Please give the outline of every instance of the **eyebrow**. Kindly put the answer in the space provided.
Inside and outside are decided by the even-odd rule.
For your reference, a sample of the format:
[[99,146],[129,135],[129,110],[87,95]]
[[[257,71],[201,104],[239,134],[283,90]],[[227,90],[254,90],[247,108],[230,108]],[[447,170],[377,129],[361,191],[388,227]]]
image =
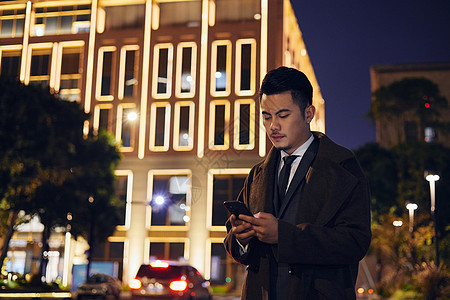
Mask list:
[[[277,115],[281,113],[290,112],[292,111],[289,109],[281,109],[274,114]],[[271,114],[265,111],[260,112],[263,114],[270,115],[271,115]]]

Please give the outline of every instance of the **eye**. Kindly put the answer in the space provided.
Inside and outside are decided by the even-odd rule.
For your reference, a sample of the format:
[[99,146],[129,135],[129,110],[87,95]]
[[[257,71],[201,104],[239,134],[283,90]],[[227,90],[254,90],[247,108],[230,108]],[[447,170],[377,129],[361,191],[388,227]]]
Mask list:
[[272,118],[270,117],[272,116],[264,114],[263,117],[264,120],[268,120]]
[[280,114],[279,117],[283,119],[288,117],[290,115],[288,114]]

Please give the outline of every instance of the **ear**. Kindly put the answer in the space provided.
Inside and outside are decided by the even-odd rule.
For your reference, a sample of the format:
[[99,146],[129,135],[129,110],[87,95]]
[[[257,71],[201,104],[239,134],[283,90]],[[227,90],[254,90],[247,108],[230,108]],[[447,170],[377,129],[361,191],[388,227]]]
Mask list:
[[315,107],[313,105],[309,105],[309,106],[305,108],[305,120],[308,125],[312,120],[314,118],[315,112]]

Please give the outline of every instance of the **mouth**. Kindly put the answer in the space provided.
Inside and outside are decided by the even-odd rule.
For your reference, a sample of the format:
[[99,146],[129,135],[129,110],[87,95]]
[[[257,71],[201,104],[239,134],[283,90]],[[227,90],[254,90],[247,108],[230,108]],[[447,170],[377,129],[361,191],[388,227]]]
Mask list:
[[284,137],[284,135],[278,134],[272,134],[271,137],[273,141],[279,141],[283,139]]

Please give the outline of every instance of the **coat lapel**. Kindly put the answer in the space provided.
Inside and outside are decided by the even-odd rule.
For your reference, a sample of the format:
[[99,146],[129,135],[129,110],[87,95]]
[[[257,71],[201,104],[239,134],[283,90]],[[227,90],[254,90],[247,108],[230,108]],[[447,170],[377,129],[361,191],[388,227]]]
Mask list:
[[274,204],[273,206],[274,198],[273,200],[275,186],[274,185],[275,180],[276,168],[280,156],[279,151],[274,148],[272,148],[268,155],[266,159],[259,167],[259,169],[253,180],[251,189],[250,196],[249,206],[252,212],[266,212],[274,214]]

